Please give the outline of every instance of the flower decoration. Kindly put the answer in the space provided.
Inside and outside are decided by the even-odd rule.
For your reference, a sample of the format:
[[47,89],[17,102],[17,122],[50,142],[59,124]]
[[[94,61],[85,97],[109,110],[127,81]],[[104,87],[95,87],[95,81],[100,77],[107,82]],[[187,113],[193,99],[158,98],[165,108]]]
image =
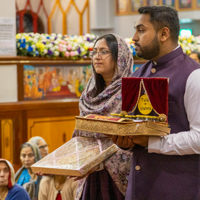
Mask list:
[[[44,34],[34,33],[20,33],[16,35],[16,39],[17,55],[23,56],[46,57],[54,57],[52,58],[62,57],[74,60],[82,58],[89,58],[89,51],[93,50],[94,43],[98,36],[91,34],[86,34],[79,36],[75,35],[71,36],[52,33],[51,35],[43,33]],[[179,36],[179,44],[182,46],[183,50],[186,54],[190,54],[193,51],[200,51],[200,36],[192,36],[187,37]],[[124,38],[133,56],[137,56],[134,45],[135,42],[130,38]]]
[[179,43],[181,46],[184,52],[189,55],[192,51],[199,51],[200,53],[200,36],[196,36],[190,35],[192,36],[179,36]]
[[57,34],[53,33],[49,35],[50,34],[28,33],[20,33],[16,35],[16,39],[17,55],[21,56],[48,57],[54,57],[52,58],[61,57],[65,57],[66,59],[70,59],[74,60],[86,57],[90,56],[89,55],[89,50],[90,52],[93,48],[94,43],[97,38],[98,37],[93,34],[87,34],[80,36],[75,36],[77,35],[72,36]]
[[134,45],[135,42],[131,39],[133,38],[125,38],[125,42],[126,42],[133,56],[136,56],[136,51]]
[[[187,37],[179,36],[179,43],[181,46],[184,52],[189,55],[192,51],[196,51],[200,52],[200,36],[194,36],[192,35]],[[132,41],[132,38],[125,38],[125,40],[131,51],[133,55],[133,56],[137,56],[136,53],[134,45],[135,42]]]

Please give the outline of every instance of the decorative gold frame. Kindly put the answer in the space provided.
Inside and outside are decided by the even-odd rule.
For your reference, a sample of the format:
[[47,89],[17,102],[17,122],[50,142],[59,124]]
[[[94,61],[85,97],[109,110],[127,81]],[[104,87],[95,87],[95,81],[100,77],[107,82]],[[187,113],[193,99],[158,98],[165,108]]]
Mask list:
[[[118,3],[120,0],[115,0],[116,14],[116,15],[120,16],[121,15],[133,15],[138,14],[138,12],[134,10],[133,12],[132,8],[132,4],[134,0],[121,0],[122,1],[126,1],[128,5],[126,10],[123,12],[119,12],[118,7]],[[187,11],[200,10],[200,0],[199,2],[199,6],[198,6],[197,2],[198,4],[197,0],[191,0],[191,7],[189,8],[185,7],[187,8],[180,8],[180,1],[182,0],[174,0],[174,4],[173,8],[174,8],[178,11]],[[146,6],[148,0],[143,0],[142,6]],[[163,5],[163,0],[158,0],[158,5]]]
[[194,10],[194,3],[196,3],[192,0],[191,1],[191,7],[186,7],[188,6],[184,7],[181,7],[181,2],[184,0],[179,0],[177,1],[178,5],[176,5],[176,10],[181,11],[185,11]]
[[[196,0],[196,1],[195,5],[196,9],[200,9],[200,0]],[[198,4],[199,4],[199,5],[198,6]]]
[[[160,5],[160,0],[146,0],[146,5],[151,6],[156,6]],[[152,4],[152,1],[157,1],[156,4],[152,5],[148,5],[148,2],[151,2]]]
[[122,136],[132,135],[136,135],[159,136],[165,136],[169,134],[170,132],[170,128],[169,128],[164,124],[160,123],[148,122],[140,122],[136,123],[128,121],[129,122],[116,122],[103,120],[93,119],[88,119],[84,117],[76,117],[76,122],[75,129],[85,131],[94,132],[112,135],[117,135],[115,134]]
[[[130,11],[130,0],[117,0],[115,1],[116,15],[129,15]],[[125,5],[126,3],[125,8],[123,8],[121,7],[120,9],[120,5],[124,3]]]
[[[171,7],[175,8],[176,2],[176,0],[172,0],[174,1],[174,5],[172,5],[174,6],[170,5]],[[166,5],[167,7],[167,4],[163,4],[165,3],[163,2],[167,0],[162,0],[161,3],[161,5]]]
[[[131,10],[130,13],[132,14],[136,13],[134,14],[138,14],[138,11],[137,10],[133,10],[133,1],[136,1],[134,0],[130,0],[130,6]],[[141,4],[140,3],[140,7],[143,6],[144,6],[144,4],[145,0],[138,0]]]

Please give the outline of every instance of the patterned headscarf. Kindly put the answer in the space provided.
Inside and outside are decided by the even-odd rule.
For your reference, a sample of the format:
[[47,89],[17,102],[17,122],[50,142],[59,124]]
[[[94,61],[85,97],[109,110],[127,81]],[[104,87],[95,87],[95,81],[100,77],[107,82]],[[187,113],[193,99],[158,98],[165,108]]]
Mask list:
[[9,172],[8,183],[8,189],[9,189],[13,187],[15,183],[15,179],[14,176],[15,174],[14,169],[11,163],[7,160],[0,158],[0,162],[3,162],[7,164],[10,170]]
[[[116,69],[115,72],[111,82],[109,86],[105,88],[102,92],[95,97],[94,98],[95,91],[96,93],[95,82],[95,77],[93,73],[87,85],[80,98],[79,104],[80,116],[85,116],[91,114],[96,114],[106,116],[110,116],[110,113],[120,113],[121,109],[122,102],[121,91],[121,83],[122,77],[128,77],[132,74],[133,64],[133,57],[126,43],[120,36],[113,34],[117,40],[118,46],[117,71]],[[75,131],[73,135],[74,136],[98,137],[98,138],[105,137],[103,134],[95,134],[82,131]]]

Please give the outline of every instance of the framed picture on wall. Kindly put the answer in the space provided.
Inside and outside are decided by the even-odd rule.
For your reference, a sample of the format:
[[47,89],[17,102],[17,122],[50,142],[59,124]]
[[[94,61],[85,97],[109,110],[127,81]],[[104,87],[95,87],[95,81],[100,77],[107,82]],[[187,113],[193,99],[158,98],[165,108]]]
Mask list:
[[139,8],[143,6],[143,2],[145,1],[141,0],[131,0],[131,12],[137,12]]
[[159,5],[159,0],[147,0],[147,6],[155,6]]
[[129,0],[116,0],[116,10],[117,14],[128,14],[129,10]]
[[196,4],[196,8],[199,9],[200,9],[200,0],[197,0]]
[[179,0],[179,9],[186,9],[184,8],[188,9],[191,9],[192,7],[192,0]]
[[162,5],[173,7],[175,7],[175,0],[163,0],[162,3]]
[[87,83],[92,73],[92,66],[90,65],[71,66],[57,65],[38,65],[30,64],[28,65],[23,65],[23,72],[24,86],[23,84],[24,92],[24,100],[37,100],[41,99],[46,100],[54,99],[79,98]]

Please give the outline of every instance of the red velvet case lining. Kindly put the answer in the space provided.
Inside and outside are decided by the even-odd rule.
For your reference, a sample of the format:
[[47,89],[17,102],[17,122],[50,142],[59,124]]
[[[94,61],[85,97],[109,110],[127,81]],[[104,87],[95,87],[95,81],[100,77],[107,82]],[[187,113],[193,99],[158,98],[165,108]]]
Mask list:
[[[146,91],[153,108],[157,113],[162,114],[168,115],[168,79],[166,78],[139,78],[132,77],[128,78],[122,78],[122,110],[128,112],[132,111],[135,106],[137,106],[138,99],[141,92],[142,88]],[[143,82],[142,87],[140,87],[141,83],[142,80]]]

